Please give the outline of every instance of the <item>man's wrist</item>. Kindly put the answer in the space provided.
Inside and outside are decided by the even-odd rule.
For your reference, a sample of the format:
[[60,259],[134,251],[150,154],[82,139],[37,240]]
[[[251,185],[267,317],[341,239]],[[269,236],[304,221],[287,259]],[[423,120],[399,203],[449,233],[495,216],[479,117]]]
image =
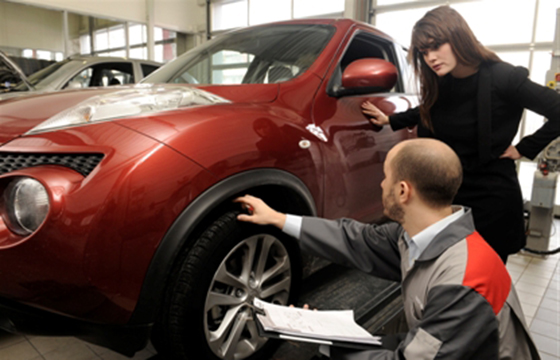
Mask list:
[[275,215],[273,223],[273,225],[279,228],[279,229],[283,229],[284,226],[286,222],[286,214],[285,214],[278,212]]

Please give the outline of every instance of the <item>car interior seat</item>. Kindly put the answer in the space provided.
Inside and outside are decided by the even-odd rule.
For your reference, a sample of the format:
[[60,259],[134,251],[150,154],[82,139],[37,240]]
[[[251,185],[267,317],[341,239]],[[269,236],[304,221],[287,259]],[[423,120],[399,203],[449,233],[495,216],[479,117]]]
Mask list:
[[293,76],[292,72],[289,67],[282,65],[276,65],[278,66],[273,66],[269,69],[268,74],[268,82],[271,83],[275,83],[290,80]]
[[109,85],[110,86],[117,85],[121,85],[121,82],[116,78],[114,77],[110,80]]

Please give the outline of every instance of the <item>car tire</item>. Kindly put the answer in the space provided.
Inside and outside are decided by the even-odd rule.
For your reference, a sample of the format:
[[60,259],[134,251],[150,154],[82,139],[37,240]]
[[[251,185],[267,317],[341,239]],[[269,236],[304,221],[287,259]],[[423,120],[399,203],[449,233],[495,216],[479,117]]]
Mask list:
[[252,299],[256,297],[263,300],[285,305],[293,303],[301,274],[299,249],[294,240],[275,228],[243,223],[237,220],[237,212],[232,211],[225,214],[211,224],[196,241],[191,248],[182,255],[167,288],[167,292],[159,320],[154,328],[152,341],[158,352],[168,359],[216,359],[268,359],[277,345],[276,341],[259,337],[252,316],[251,307]]

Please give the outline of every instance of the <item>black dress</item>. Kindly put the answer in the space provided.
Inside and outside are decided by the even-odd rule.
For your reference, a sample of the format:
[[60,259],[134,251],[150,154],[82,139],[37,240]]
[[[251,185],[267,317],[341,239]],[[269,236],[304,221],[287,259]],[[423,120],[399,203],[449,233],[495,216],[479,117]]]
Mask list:
[[[458,79],[448,75],[440,79],[439,96],[431,111],[433,132],[421,125],[418,108],[390,116],[391,127],[395,130],[418,124],[418,137],[429,137],[438,139],[449,145],[458,155],[463,166],[464,175],[462,184],[454,202],[472,208],[476,227],[478,231],[503,259],[524,247],[526,243],[523,215],[522,197],[514,160],[498,158],[511,144],[517,132],[524,107],[536,112],[550,119],[534,134],[524,138],[515,146],[522,156],[532,159],[547,145],[560,135],[560,95],[554,91],[530,81],[526,69],[505,63],[494,63],[481,66],[481,70],[475,74],[466,78]],[[485,106],[488,110],[487,128],[481,127],[481,110]]]

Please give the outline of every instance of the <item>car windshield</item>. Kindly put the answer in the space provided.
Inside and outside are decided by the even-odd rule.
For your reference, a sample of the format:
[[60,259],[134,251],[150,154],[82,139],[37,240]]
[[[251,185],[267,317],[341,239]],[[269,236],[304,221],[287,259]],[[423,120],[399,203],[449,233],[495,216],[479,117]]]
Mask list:
[[316,25],[303,24],[299,25],[282,25],[266,26],[236,31],[219,36],[211,41],[188,52],[158,70],[144,79],[142,83],[177,83],[200,84],[251,84],[274,83],[289,80],[300,75],[315,61],[330,39],[334,31],[333,27],[326,25]]
[[[71,61],[70,59],[65,59],[65,60],[58,62],[52,64],[34,73],[28,77],[28,82],[32,85],[37,89],[42,89],[41,81],[45,79]],[[19,82],[15,87],[15,91],[27,91],[28,89],[26,85],[22,82]]]

